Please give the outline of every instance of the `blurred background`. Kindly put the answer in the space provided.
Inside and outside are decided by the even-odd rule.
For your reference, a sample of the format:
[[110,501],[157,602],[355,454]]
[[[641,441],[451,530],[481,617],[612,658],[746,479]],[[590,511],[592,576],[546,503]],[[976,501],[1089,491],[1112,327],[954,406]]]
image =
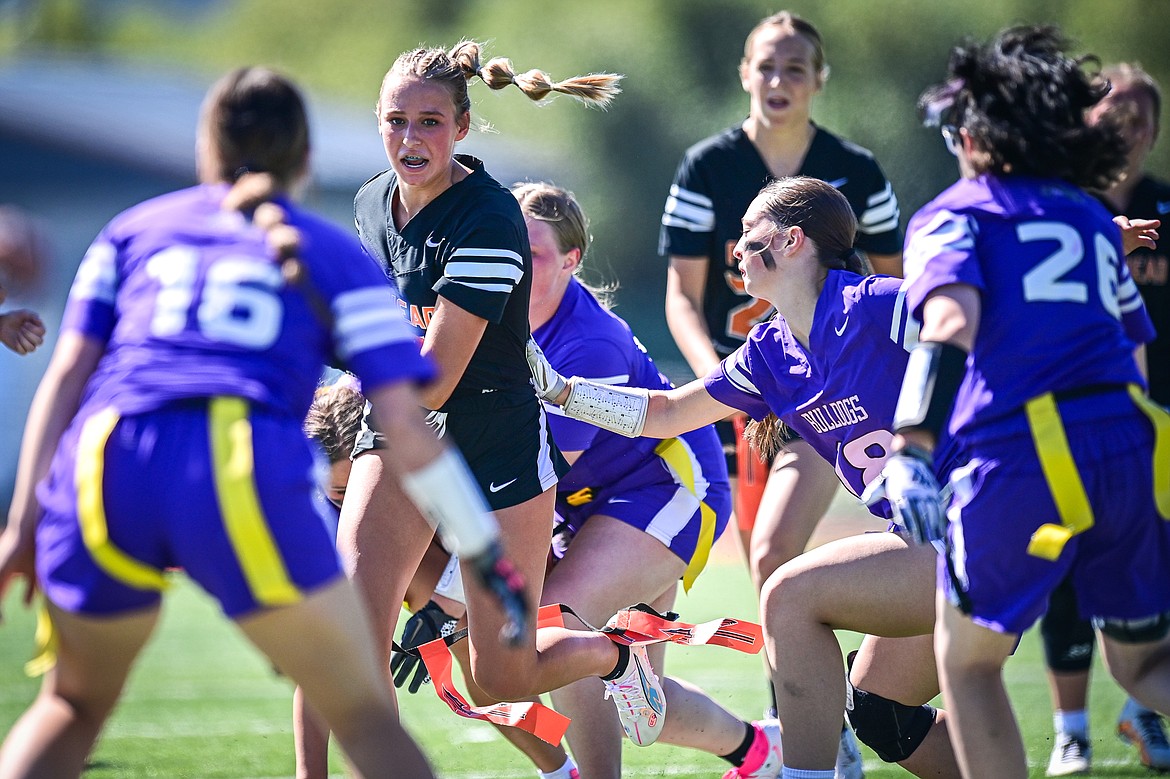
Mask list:
[[[815,122],[874,151],[901,201],[903,227],[911,214],[957,176],[938,134],[919,126],[913,105],[922,88],[943,78],[949,48],[965,36],[986,37],[1008,23],[1055,22],[1075,41],[1075,51],[1096,54],[1103,62],[1138,61],[1166,88],[1170,88],[1170,0],[790,0],[590,0],[586,2],[495,0],[0,0],[0,206],[18,207],[34,221],[48,249],[36,272],[0,275],[11,296],[4,307],[38,309],[50,331],[47,344],[24,358],[0,348],[0,508],[6,509],[11,493],[19,438],[33,391],[51,352],[68,284],[87,245],[111,217],[139,200],[194,182],[194,131],[200,99],[212,80],[229,68],[259,62],[293,76],[308,92],[313,123],[314,181],[308,201],[342,224],[352,225],[352,196],[363,181],[386,166],[372,109],[383,74],[398,53],[422,44],[449,47],[465,36],[487,43],[486,55],[512,58],[518,72],[539,67],[558,79],[590,71],[624,73],[623,92],[607,111],[590,110],[563,96],[537,107],[515,90],[492,93],[477,81],[471,89],[476,124],[485,125],[461,146],[481,158],[500,182],[549,179],[576,192],[591,218],[595,242],[586,262],[593,281],[617,283],[616,306],[672,379],[691,378],[664,325],[663,302],[666,262],[656,254],[659,218],[674,171],[686,146],[745,118],[748,105],[736,72],[745,37],[758,19],[785,7],[811,20],[824,36],[831,77],[813,107]],[[1170,177],[1170,141],[1162,139],[1149,162],[1153,172]]]

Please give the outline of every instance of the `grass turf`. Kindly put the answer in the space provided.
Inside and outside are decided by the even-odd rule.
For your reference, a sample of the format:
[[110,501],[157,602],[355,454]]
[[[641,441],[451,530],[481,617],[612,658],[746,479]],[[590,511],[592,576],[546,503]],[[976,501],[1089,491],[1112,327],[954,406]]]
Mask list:
[[[291,688],[218,612],[216,605],[182,577],[166,602],[162,623],[137,665],[122,700],[92,758],[86,779],[123,779],[143,777],[251,778],[292,776],[293,758],[290,718]],[[430,757],[439,776],[449,779],[486,779],[534,776],[536,771],[488,725],[455,717],[427,687],[417,695],[401,695],[403,721]],[[715,647],[672,647],[668,653],[668,672],[699,684],[741,717],[758,718],[765,704],[761,659]],[[1051,714],[1042,659],[1032,632],[1006,667],[1007,679],[1026,740],[1033,776],[1043,776],[1051,747]],[[0,732],[6,732],[35,694],[37,683],[23,676],[22,664],[32,653],[33,617],[20,607],[15,587],[4,604],[4,624],[0,632]],[[733,556],[716,559],[688,596],[681,596],[676,608],[687,621],[700,622],[720,616],[752,617],[755,607],[748,577]],[[1143,777],[1149,773],[1138,764],[1135,751],[1117,741],[1112,728],[1124,696],[1097,664],[1091,694],[1094,776]],[[623,756],[625,777],[720,777],[728,765],[712,756],[666,745],[640,749],[626,743]],[[885,764],[864,747],[866,775],[872,778],[910,775]],[[344,761],[335,752],[331,764],[333,774],[345,776]],[[859,637],[842,633],[843,648],[854,648]]]

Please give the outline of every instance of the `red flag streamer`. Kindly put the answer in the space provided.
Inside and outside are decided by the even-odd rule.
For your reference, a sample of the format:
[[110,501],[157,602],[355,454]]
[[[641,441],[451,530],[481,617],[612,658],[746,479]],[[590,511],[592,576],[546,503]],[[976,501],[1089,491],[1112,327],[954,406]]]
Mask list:
[[750,654],[759,653],[763,647],[761,625],[747,621],[727,618],[696,624],[681,622],[673,612],[663,615],[641,604],[618,612],[603,629],[595,628],[583,620],[564,604],[543,605],[538,612],[538,627],[564,627],[563,614],[571,614],[592,630],[605,633],[614,642],[629,645],[644,645],[667,642],[689,645],[707,645],[722,646]]
[[728,618],[694,624],[668,619],[660,615],[632,609],[619,611],[608,623],[605,630],[613,640],[623,643],[644,645],[668,641],[686,645],[709,645],[722,646],[750,654],[756,654],[763,648],[762,627],[755,623]]
[[452,657],[444,640],[440,638],[419,646],[418,651],[430,675],[437,695],[456,714],[466,718],[490,721],[497,725],[515,727],[530,733],[552,745],[559,745],[570,722],[569,718],[542,704],[533,702],[505,702],[482,707],[472,707],[454,685],[452,677]]

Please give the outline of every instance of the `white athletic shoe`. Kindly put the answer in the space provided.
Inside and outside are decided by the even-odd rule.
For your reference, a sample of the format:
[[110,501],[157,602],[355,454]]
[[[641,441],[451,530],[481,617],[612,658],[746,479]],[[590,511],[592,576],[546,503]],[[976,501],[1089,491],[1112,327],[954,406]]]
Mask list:
[[849,726],[843,726],[841,733],[837,758],[834,773],[834,779],[864,779],[862,756],[855,736]]
[[650,664],[644,646],[635,645],[629,647],[629,661],[625,672],[617,679],[612,681],[604,680],[606,687],[605,698],[612,698],[616,706],[623,729],[630,740],[638,746],[646,746],[655,742],[660,734],[665,720],[666,700],[658,678]]
[[1089,772],[1091,764],[1091,747],[1088,742],[1077,737],[1065,734],[1057,734],[1054,746],[1047,769],[1046,775],[1050,777],[1085,774]]
[[1148,710],[1136,712],[1132,717],[1119,720],[1117,727],[1118,735],[1122,740],[1139,748],[1141,764],[1148,768],[1159,771],[1170,771],[1170,747],[1161,717],[1158,713]]

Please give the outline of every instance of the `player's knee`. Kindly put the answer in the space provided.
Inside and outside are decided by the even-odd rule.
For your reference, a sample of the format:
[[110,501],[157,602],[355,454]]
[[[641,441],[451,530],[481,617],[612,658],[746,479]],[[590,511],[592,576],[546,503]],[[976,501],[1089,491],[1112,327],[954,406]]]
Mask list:
[[533,674],[518,673],[516,668],[509,663],[473,662],[472,675],[476,685],[493,701],[514,701],[526,698],[533,694],[529,680]]
[[910,757],[926,737],[935,721],[936,711],[931,705],[909,706],[857,688],[849,684],[846,716],[858,739],[869,747],[885,762],[901,762]]
[[1055,672],[1072,673],[1087,671],[1091,667],[1095,638],[1091,624],[1078,614],[1074,590],[1066,583],[1053,592],[1048,610],[1040,623],[1040,630],[1047,666]]

